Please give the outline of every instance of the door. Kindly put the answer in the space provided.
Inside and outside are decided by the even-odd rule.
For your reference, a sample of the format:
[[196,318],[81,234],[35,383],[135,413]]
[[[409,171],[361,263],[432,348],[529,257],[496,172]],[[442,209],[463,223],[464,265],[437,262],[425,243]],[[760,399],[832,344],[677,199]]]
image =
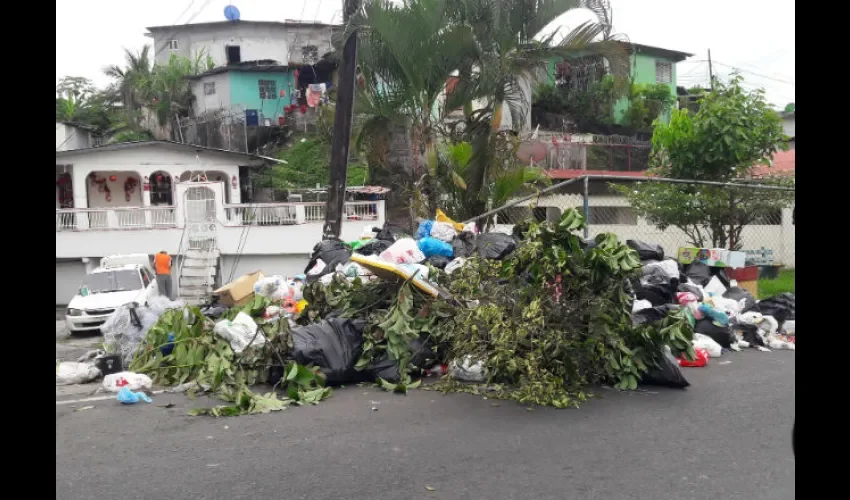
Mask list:
[[193,224],[197,224],[215,220],[216,212],[215,194],[209,187],[197,186],[187,189],[185,195],[186,219],[187,223]]

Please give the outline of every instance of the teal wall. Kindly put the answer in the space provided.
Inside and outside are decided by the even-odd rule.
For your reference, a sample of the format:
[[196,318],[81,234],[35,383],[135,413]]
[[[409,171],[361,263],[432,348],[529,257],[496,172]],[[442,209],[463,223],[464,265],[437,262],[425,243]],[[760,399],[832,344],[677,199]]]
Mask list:
[[[230,71],[230,90],[231,106],[239,106],[245,109],[255,109],[260,111],[261,119],[266,118],[276,121],[285,106],[290,104],[291,93],[295,88],[294,76],[292,72],[248,72]],[[258,80],[272,80],[276,82],[277,99],[269,100],[260,100]],[[286,97],[279,98],[280,89],[286,90]]]

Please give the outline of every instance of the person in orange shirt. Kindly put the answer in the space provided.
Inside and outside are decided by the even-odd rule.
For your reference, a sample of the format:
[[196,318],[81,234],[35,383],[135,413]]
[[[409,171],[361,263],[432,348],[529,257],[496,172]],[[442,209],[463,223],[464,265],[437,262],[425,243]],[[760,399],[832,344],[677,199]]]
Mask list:
[[164,250],[155,255],[154,260],[154,266],[156,274],[156,281],[158,286],[159,294],[171,299],[171,266],[172,260],[169,254]]

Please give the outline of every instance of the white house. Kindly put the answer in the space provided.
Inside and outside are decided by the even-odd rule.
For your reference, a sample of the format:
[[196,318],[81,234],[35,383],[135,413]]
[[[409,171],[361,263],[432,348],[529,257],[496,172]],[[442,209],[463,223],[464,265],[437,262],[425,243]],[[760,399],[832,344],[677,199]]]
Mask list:
[[[57,304],[66,304],[75,293],[84,274],[96,266],[101,257],[114,254],[145,253],[152,255],[163,249],[173,255],[185,255],[194,241],[212,242],[216,261],[211,272],[216,276],[215,284],[226,283],[233,277],[259,269],[268,274],[294,275],[302,272],[314,245],[322,238],[325,203],[249,203],[248,171],[268,164],[269,158],[166,141],[144,141],[56,152],[56,270]],[[384,220],[384,201],[346,203],[342,237],[347,240],[358,239],[366,225],[382,225]]]

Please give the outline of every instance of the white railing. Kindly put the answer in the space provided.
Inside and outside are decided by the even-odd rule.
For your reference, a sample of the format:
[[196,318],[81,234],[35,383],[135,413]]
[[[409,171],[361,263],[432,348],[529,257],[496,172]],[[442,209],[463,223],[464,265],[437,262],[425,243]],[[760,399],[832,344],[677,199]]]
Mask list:
[[62,209],[56,211],[56,231],[62,231],[117,230],[169,228],[176,227],[176,208],[172,206],[165,207],[134,207],[110,209]]
[[[68,231],[118,230],[172,228],[177,227],[177,207],[133,207],[109,209],[64,209],[56,210],[56,231]],[[247,225],[276,226],[324,222],[326,211],[325,203],[304,203],[224,204],[224,219],[219,214],[219,221],[226,226],[243,226]],[[378,221],[383,219],[383,200],[373,202],[345,202],[344,207],[344,220],[357,221]]]

